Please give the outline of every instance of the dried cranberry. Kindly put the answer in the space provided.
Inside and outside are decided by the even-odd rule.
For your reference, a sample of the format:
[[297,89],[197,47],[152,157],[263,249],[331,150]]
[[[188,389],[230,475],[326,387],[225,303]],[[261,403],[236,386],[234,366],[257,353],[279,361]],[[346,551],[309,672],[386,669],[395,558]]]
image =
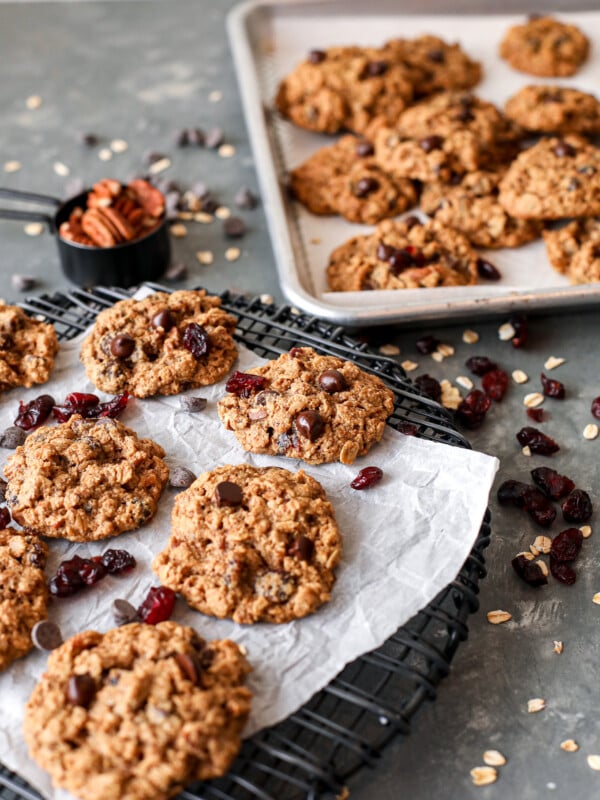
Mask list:
[[422,150],[426,153],[428,153],[434,150],[441,148],[443,144],[443,138],[437,135],[431,135],[420,140],[418,143]]
[[370,141],[366,140],[362,140],[357,143],[355,150],[356,154],[360,157],[366,157],[374,155],[374,146]]
[[11,520],[11,515],[9,509],[3,506],[0,510],[0,529],[5,529],[9,524]]
[[359,198],[364,198],[376,191],[380,188],[380,183],[375,179],[371,177],[364,177],[359,180],[356,185],[354,191],[355,196]]
[[484,374],[482,378],[482,386],[486,394],[492,399],[498,402],[502,400],[507,390],[509,382],[508,375],[503,369],[494,369]]
[[167,587],[160,586],[150,588],[147,596],[138,609],[137,614],[141,621],[153,625],[168,620],[173,612],[176,598],[175,592]]
[[210,348],[210,343],[209,334],[203,326],[197,323],[192,322],[186,326],[182,340],[183,346],[192,353],[195,359],[199,360],[209,352]]
[[536,488],[529,487],[524,496],[524,507],[533,520],[542,527],[546,527],[550,526],[556,517],[556,510],[545,495]]
[[547,578],[542,571],[540,565],[522,555],[519,555],[512,559],[511,563],[517,575],[530,585],[534,587],[538,587],[547,584]]
[[436,402],[440,402],[442,391],[440,383],[433,377],[425,373],[424,375],[420,376],[415,379],[415,384],[419,391]]
[[528,339],[528,321],[526,317],[521,315],[510,318],[510,323],[515,331],[515,335],[512,339],[511,342],[514,348],[520,348],[524,346]]
[[600,419],[600,397],[596,397],[592,402],[591,407],[591,413],[596,419]]
[[418,427],[416,424],[406,421],[401,421],[398,426],[397,430],[403,434],[409,436],[416,436],[418,432]]
[[554,500],[558,500],[570,493],[575,487],[574,482],[567,477],[559,474],[556,470],[546,467],[539,467],[531,470],[531,475],[534,482],[547,496]]
[[545,421],[545,413],[544,409],[540,408],[527,408],[526,413],[529,418],[538,423],[541,423]]
[[468,369],[474,374],[480,377],[487,373],[497,369],[497,364],[493,362],[488,358],[484,356],[471,356],[465,363]]
[[556,535],[552,541],[550,554],[556,561],[567,562],[575,560],[580,552],[583,540],[583,533],[577,528],[569,528]]
[[375,466],[370,466],[362,469],[350,484],[351,487],[356,490],[362,490],[370,488],[381,480],[383,476],[383,471],[379,468]]
[[437,349],[441,341],[431,335],[427,335],[418,339],[415,344],[417,350],[422,354],[430,354],[437,350]]
[[393,275],[397,275],[414,265],[417,258],[406,249],[396,249],[389,259],[390,269]]
[[116,418],[126,408],[130,395],[126,392],[122,394],[115,396],[112,400],[100,403],[90,416],[101,418],[105,417]]
[[18,415],[14,422],[14,425],[26,431],[31,430],[43,424],[46,420],[55,404],[54,400],[50,395],[44,394],[27,403],[20,402]]
[[102,563],[108,574],[120,574],[131,571],[136,565],[136,560],[131,554],[124,550],[108,549],[102,556]]
[[477,268],[479,277],[486,280],[495,281],[500,280],[502,276],[499,270],[490,262],[481,258],[477,258]]
[[497,490],[497,496],[498,502],[502,505],[507,505],[512,504],[517,507],[524,507],[525,503],[525,496],[530,487],[525,483],[511,479],[503,482]]
[[568,522],[583,523],[589,520],[593,512],[593,508],[591,499],[587,492],[575,488],[561,504],[564,519]]
[[84,563],[79,567],[79,574],[84,584],[89,585],[93,585],[105,577],[107,571],[103,564],[91,559],[84,559]]
[[557,157],[571,157],[575,155],[577,151],[574,147],[567,142],[563,140],[559,140],[554,148],[554,152]]
[[266,378],[262,376],[235,371],[226,382],[226,391],[239,397],[247,398],[252,394],[265,388],[266,384]]
[[564,399],[565,395],[565,389],[564,384],[559,381],[551,379],[546,376],[542,373],[541,376],[541,381],[543,389],[543,394],[546,396],[557,399]]
[[323,62],[327,57],[327,53],[321,50],[314,49],[309,52],[308,57],[308,61],[313,64],[317,64]]
[[72,595],[84,587],[84,581],[80,572],[86,560],[78,556],[75,556],[71,559],[61,562],[54,577],[50,580],[49,587],[50,593],[56,596],[62,597]]
[[530,426],[526,426],[519,431],[516,435],[517,440],[522,447],[528,446],[532,452],[541,455],[551,455],[560,449],[559,445],[551,438],[542,432]]
[[489,409],[491,402],[490,398],[483,392],[475,388],[467,394],[458,407],[456,411],[456,418],[463,426],[470,429],[474,429],[480,426],[483,422],[485,415]]
[[551,573],[556,580],[567,585],[573,585],[576,581],[576,573],[574,569],[565,562],[558,561],[551,556],[550,559],[550,569]]

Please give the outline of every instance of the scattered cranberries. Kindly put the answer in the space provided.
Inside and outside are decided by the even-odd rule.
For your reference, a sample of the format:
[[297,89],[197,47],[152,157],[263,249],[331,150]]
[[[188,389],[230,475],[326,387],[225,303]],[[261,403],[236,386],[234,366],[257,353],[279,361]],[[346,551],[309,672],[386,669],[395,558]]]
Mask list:
[[54,400],[51,395],[44,394],[27,403],[20,401],[18,415],[13,424],[25,431],[31,430],[43,424],[50,414],[55,404]]
[[252,394],[265,388],[266,384],[266,378],[262,376],[249,373],[244,373],[239,371],[235,371],[226,382],[226,391],[231,394],[241,397],[248,398]]
[[525,316],[520,315],[510,319],[510,323],[513,327],[515,331],[515,335],[511,341],[514,348],[521,348],[527,343],[528,337],[528,322]]
[[192,353],[193,357],[198,360],[207,355],[210,349],[210,341],[209,334],[203,326],[197,323],[192,322],[186,326],[182,340],[183,346]]
[[536,587],[542,586],[547,584],[547,579],[541,568],[538,564],[522,555],[519,555],[512,559],[511,563],[517,575],[530,585]]
[[484,356],[471,356],[465,363],[468,369],[474,374],[480,377],[487,373],[497,369],[497,364],[493,362],[488,358]]
[[531,475],[534,482],[548,497],[554,500],[558,500],[567,495],[574,490],[575,486],[574,482],[567,477],[559,474],[556,470],[546,467],[539,467],[531,470]]
[[593,514],[593,508],[591,499],[588,493],[579,489],[574,489],[561,504],[564,519],[568,522],[581,523],[587,522]]
[[115,396],[112,400],[101,403],[96,395],[92,394],[74,392],[67,395],[63,404],[59,406],[54,406],[52,412],[56,420],[60,423],[67,422],[75,413],[86,419],[105,417],[115,418],[126,408],[129,398],[128,392]]
[[492,399],[498,402],[502,400],[508,388],[509,379],[507,373],[501,369],[494,369],[484,374],[482,378],[482,386],[486,394]]
[[543,393],[545,396],[557,399],[564,399],[565,395],[565,389],[564,384],[557,380],[551,379],[542,373],[541,378]]
[[567,585],[573,585],[576,581],[576,573],[574,569],[565,562],[558,561],[551,556],[550,559],[550,572],[556,580]]
[[508,479],[501,484],[497,491],[497,496],[498,502],[502,505],[507,505],[511,504],[520,508],[524,507],[525,503],[525,497],[527,492],[531,487],[522,482],[511,479]]
[[441,341],[431,335],[427,335],[418,339],[415,344],[416,348],[418,352],[425,355],[430,354],[436,351]]
[[495,265],[488,261],[478,257],[477,262],[477,269],[479,277],[486,280],[493,281],[497,281],[501,279],[502,275]]
[[122,550],[108,549],[102,556],[102,563],[108,574],[120,574],[131,571],[136,565],[136,560],[129,552]]
[[381,480],[383,476],[383,471],[379,468],[375,466],[370,466],[362,469],[350,484],[351,487],[356,490],[360,490],[369,489]]
[[167,587],[160,586],[150,588],[147,596],[138,609],[137,614],[141,621],[153,625],[168,620],[173,612],[176,598],[175,592]]
[[473,429],[477,428],[482,424],[486,414],[489,409],[491,404],[491,400],[485,393],[478,389],[474,389],[467,394],[456,410],[456,417],[460,424],[469,429]]
[[0,507],[0,529],[5,529],[9,524],[11,520],[11,515],[9,510],[5,507]]
[[529,418],[538,423],[542,423],[545,421],[546,417],[544,409],[540,408],[527,408],[526,413]]
[[559,445],[551,438],[542,432],[532,427],[526,426],[519,431],[516,435],[517,440],[522,447],[528,446],[532,453],[540,455],[551,455],[560,449]]
[[424,375],[420,376],[415,379],[415,386],[425,395],[436,402],[440,402],[442,391],[440,383],[433,377],[425,373]]
[[559,533],[553,540],[550,553],[552,559],[562,562],[569,562],[576,559],[580,552],[583,540],[582,532],[577,528],[569,528]]
[[600,419],[600,396],[593,399],[591,406],[591,413],[596,419]]
[[88,559],[76,555],[72,558],[61,562],[54,577],[49,581],[49,589],[51,594],[60,597],[69,596],[83,589],[85,585],[92,586],[109,574],[120,574],[128,571],[136,565],[134,557],[124,550],[107,550],[103,556],[98,556]]

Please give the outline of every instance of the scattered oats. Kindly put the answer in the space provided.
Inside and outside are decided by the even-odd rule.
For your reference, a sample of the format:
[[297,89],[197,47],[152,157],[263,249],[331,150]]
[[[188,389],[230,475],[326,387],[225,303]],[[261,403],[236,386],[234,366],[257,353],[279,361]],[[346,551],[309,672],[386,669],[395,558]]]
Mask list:
[[554,369],[566,362],[565,359],[559,357],[551,356],[545,361],[544,365],[545,369],[550,370]]
[[468,329],[463,332],[462,339],[463,343],[472,344],[479,342],[479,335],[477,332],[470,329]]
[[205,212],[198,212],[193,214],[193,219],[197,222],[207,224],[213,222],[214,218],[212,215]]
[[228,219],[231,215],[230,209],[224,206],[220,206],[215,210],[214,215],[219,219],[224,220]]
[[492,624],[496,625],[501,624],[508,621],[512,618],[512,613],[499,609],[487,612],[487,620]]
[[219,102],[222,98],[222,92],[218,90],[214,90],[210,92],[208,97],[209,101],[214,103]]
[[554,653],[558,654],[562,654],[564,648],[563,643],[562,641],[554,640],[553,643],[553,649]]
[[579,746],[575,740],[571,739],[563,740],[560,745],[561,749],[567,752],[576,752],[579,748]]
[[546,577],[548,576],[548,568],[545,562],[538,560],[534,564],[538,565],[543,575]]
[[311,244],[317,245],[321,243],[322,241],[322,239],[318,237],[314,237],[309,240]]
[[53,166],[54,172],[58,175],[62,177],[66,177],[70,174],[70,170],[68,166],[61,162],[55,162]]
[[508,323],[504,323],[498,330],[498,336],[501,341],[508,341],[512,339],[517,334],[512,324]]
[[42,104],[42,100],[41,96],[37,95],[32,95],[26,99],[25,103],[26,107],[30,110],[35,110],[39,108]]
[[527,445],[522,448],[522,454],[527,457],[530,457],[532,454],[530,447]]
[[297,307],[293,306],[289,308],[290,312],[290,313],[296,316],[297,316],[301,315],[301,311]]
[[176,223],[170,226],[170,231],[172,235],[176,238],[183,238],[187,236],[188,230],[184,224],[180,223]]
[[477,786],[484,786],[496,782],[498,775],[497,770],[491,766],[486,766],[484,767],[479,767],[473,768],[470,772],[473,784]]
[[587,755],[587,760],[588,766],[592,769],[596,771],[600,771],[600,755]]
[[450,345],[444,343],[440,343],[437,348],[437,352],[441,353],[444,357],[448,357],[454,355],[455,351],[454,347]]
[[11,160],[4,163],[4,171],[7,173],[13,173],[18,171],[23,167],[20,161],[15,160]]
[[200,251],[196,252],[196,257],[199,262],[204,265],[209,265],[213,263],[214,257],[212,251],[207,250],[205,251]]
[[600,605],[600,593],[595,593],[592,599],[593,603],[598,604]]
[[579,527],[584,539],[585,538],[586,539],[590,537],[592,533],[592,529],[590,525],[586,525]]
[[109,161],[112,159],[113,155],[112,151],[108,148],[103,148],[99,150],[98,154],[98,158],[102,161]]
[[457,388],[450,383],[450,381],[444,379],[440,383],[442,390],[440,403],[446,408],[456,410],[462,401],[461,395]]
[[496,750],[488,750],[483,753],[483,760],[486,765],[491,766],[502,766],[507,763],[507,759],[503,754]]
[[528,381],[529,377],[523,370],[517,369],[512,372],[512,377],[514,381],[518,384],[522,384]]
[[385,344],[378,347],[379,351],[382,355],[391,356],[395,356],[399,355],[401,351],[399,347],[393,344]]
[[538,535],[534,541],[533,546],[539,553],[548,554],[551,548],[551,540],[549,537],[542,535]]
[[411,360],[406,360],[402,362],[401,361],[401,365],[406,372],[410,372],[415,370],[419,367],[418,363]]
[[168,169],[171,165],[171,161],[168,157],[164,157],[154,162],[148,167],[148,172],[153,175],[158,174]]
[[118,154],[127,151],[129,145],[125,140],[121,139],[116,139],[110,142],[110,148],[114,153]]
[[533,545],[530,545],[529,549],[531,553],[534,557],[537,557],[539,554],[540,556],[540,551]]
[[218,149],[218,153],[220,157],[225,158],[229,158],[235,155],[236,150],[234,146],[230,144],[222,144]]
[[224,255],[226,260],[232,262],[240,258],[241,252],[240,248],[235,247],[231,247],[226,250]]
[[592,440],[598,437],[599,431],[598,425],[593,423],[589,423],[584,429],[583,433],[583,437],[587,440]]
[[177,214],[177,218],[184,221],[190,221],[194,219],[194,214],[190,211],[179,211]]
[[534,559],[534,555],[529,551],[523,551],[519,553],[518,552],[516,557],[521,556],[523,556],[526,560],[530,561]]
[[431,356],[433,360],[439,363],[443,362],[444,358],[444,355],[439,350],[432,353],[431,352]]
[[32,222],[24,225],[24,232],[29,236],[38,236],[42,234],[44,230],[44,224],[40,222]]
[[473,388],[473,383],[471,379],[467,376],[461,376],[456,377],[456,383],[462,387],[469,391]]
[[535,408],[539,406],[543,403],[545,398],[543,394],[539,392],[533,392],[525,395],[523,402],[527,408]]
[[545,700],[541,698],[534,698],[527,701],[527,709],[529,713],[535,713],[541,711],[545,709]]
[[260,298],[261,303],[268,305],[270,305],[274,303],[274,298],[269,294],[261,294],[259,300]]

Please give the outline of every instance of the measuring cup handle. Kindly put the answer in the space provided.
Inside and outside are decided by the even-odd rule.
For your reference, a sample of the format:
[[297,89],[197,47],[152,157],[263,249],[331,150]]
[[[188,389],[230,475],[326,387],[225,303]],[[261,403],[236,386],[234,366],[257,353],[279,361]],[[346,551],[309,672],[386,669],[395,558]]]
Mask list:
[[55,232],[54,221],[52,216],[38,212],[31,212],[22,210],[6,209],[0,208],[0,219],[7,219],[34,222],[41,222],[47,225],[50,232]]
[[17,201],[36,203],[44,205],[51,205],[57,208],[61,205],[62,201],[59,199],[51,196],[30,192],[4,187],[0,187],[0,198],[13,199]]

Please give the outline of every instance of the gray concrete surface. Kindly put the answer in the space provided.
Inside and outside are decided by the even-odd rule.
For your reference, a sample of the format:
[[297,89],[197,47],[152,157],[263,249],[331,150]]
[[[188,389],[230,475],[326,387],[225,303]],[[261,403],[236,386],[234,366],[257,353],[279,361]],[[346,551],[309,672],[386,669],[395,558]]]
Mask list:
[[[59,159],[88,184],[108,174],[123,179],[144,169],[143,154],[152,149],[174,157],[169,175],[187,185],[203,179],[229,207],[239,185],[257,186],[224,30],[224,14],[234,3],[197,0],[123,2],[0,4],[0,122],[1,162],[16,158],[24,164],[21,172],[0,176],[3,185],[62,196],[68,179],[56,176],[51,165]],[[468,798],[490,800],[590,800],[600,796],[600,776],[586,765],[586,754],[600,753],[600,729],[597,678],[600,609],[591,599],[600,588],[600,559],[595,534],[586,542],[578,564],[578,583],[569,589],[554,582],[536,591],[519,582],[509,565],[513,554],[527,547],[540,531],[518,511],[500,509],[492,498],[493,540],[487,554],[489,575],[482,585],[480,613],[471,618],[471,638],[459,650],[450,676],[440,687],[438,699],[419,713],[411,736],[391,744],[374,771],[364,771],[349,784],[353,800],[464,800]],[[377,339],[401,345],[402,357],[419,361],[419,371],[450,378],[465,374],[464,359],[474,353],[488,355],[509,371],[520,367],[532,377],[522,388],[512,385],[503,403],[494,406],[484,427],[470,436],[475,447],[501,457],[500,481],[507,477],[526,479],[528,470],[543,463],[557,467],[597,497],[599,440],[587,442],[582,437],[592,398],[600,394],[600,354],[597,346],[598,312],[538,317],[531,321],[531,342],[524,351],[497,340],[498,320],[472,326],[482,335],[479,344],[468,346],[460,340],[464,324],[430,331],[456,347],[456,355],[439,365],[414,350],[415,330],[379,330]],[[226,246],[219,224],[191,226],[188,238],[174,241],[175,255],[190,265],[189,286],[201,283],[214,291],[232,287],[281,299],[262,208],[241,214],[249,225],[241,260],[230,264],[222,257]],[[19,223],[0,222],[0,294],[11,301],[20,299],[9,283],[12,272],[29,273],[40,279],[40,292],[65,288],[52,236],[26,237]],[[522,403],[525,392],[536,390],[545,358],[552,354],[568,359],[554,374],[567,385],[568,399],[544,403],[550,417],[543,428],[561,444],[561,452],[551,459],[523,457],[513,435],[527,420]],[[235,158],[223,159],[209,150],[177,151],[172,142],[173,131],[185,126],[222,127],[236,150]],[[481,763],[484,749],[501,750],[508,759],[496,784],[482,789],[471,786],[468,770]],[[129,141],[129,150],[106,165],[77,142],[81,131]],[[514,620],[500,627],[488,624],[484,612],[499,608],[511,611]],[[214,265],[201,268],[192,255],[201,248],[215,252]],[[528,715],[527,699],[545,697],[546,711]],[[572,755],[560,750],[561,740],[575,738],[581,749]],[[43,106],[33,113],[25,108],[26,97],[41,94]],[[564,641],[563,655],[553,653],[553,640]],[[209,92],[222,91],[221,102],[209,102]],[[563,528],[558,520],[549,531],[554,534]]]

